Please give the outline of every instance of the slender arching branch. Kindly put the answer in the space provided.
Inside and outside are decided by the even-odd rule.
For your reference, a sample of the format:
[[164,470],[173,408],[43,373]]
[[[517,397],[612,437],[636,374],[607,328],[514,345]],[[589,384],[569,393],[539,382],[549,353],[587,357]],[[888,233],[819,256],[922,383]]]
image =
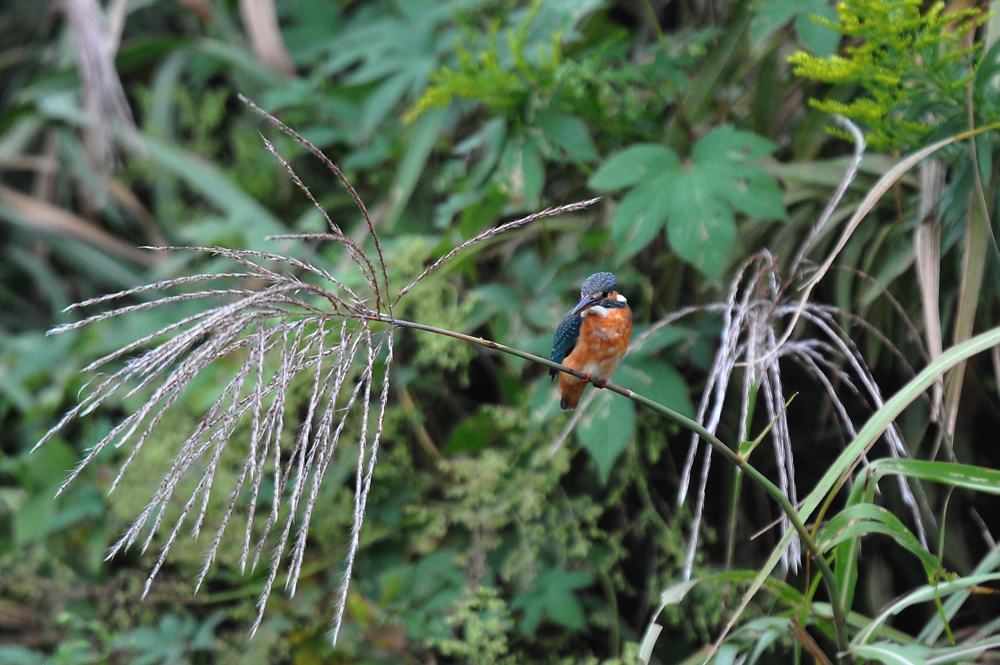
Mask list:
[[[830,598],[833,615],[838,651],[845,652],[848,645],[846,613],[841,601],[837,580],[813,536],[799,517],[798,512],[784,493],[762,473],[750,464],[747,458],[734,450],[696,421],[660,403],[630,389],[608,382],[599,385],[591,381],[596,386],[623,396],[654,411],[698,435],[727,460],[739,468],[776,501],[804,543],[819,571]],[[426,324],[388,317],[371,312],[367,318],[385,323],[395,327],[422,331],[446,336],[514,356],[589,381],[589,376],[571,368],[543,357],[490,340]]]

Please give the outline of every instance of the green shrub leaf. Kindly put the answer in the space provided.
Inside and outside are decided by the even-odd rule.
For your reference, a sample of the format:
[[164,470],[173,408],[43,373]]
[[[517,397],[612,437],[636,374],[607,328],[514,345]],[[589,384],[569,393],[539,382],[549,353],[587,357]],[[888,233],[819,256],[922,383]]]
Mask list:
[[631,362],[627,359],[616,375],[616,382],[689,417],[694,417],[694,409],[690,399],[686,381],[674,368],[664,363],[648,359],[630,358]]
[[586,124],[579,117],[557,112],[548,112],[540,115],[537,122],[538,126],[541,130],[545,139],[553,146],[563,153],[568,160],[578,162],[586,162],[595,161],[599,156]]
[[679,166],[679,160],[674,152],[664,146],[656,144],[636,144],[609,157],[591,177],[588,182],[589,187],[598,191],[613,191],[634,185],[655,175],[674,170]]
[[633,437],[635,424],[635,407],[633,402],[603,390],[588,408],[576,430],[577,437],[595,462],[601,481],[606,483],[615,462]]
[[582,630],[586,624],[581,606],[574,593],[575,590],[590,585],[594,579],[590,573],[583,571],[569,571],[557,565],[539,574],[534,583],[534,588],[518,596],[511,604],[511,608],[525,611],[521,627],[523,632],[528,635],[533,635],[544,616],[556,623],[573,630]]
[[667,207],[664,193],[668,184],[673,180],[675,172],[667,172],[645,180],[626,195],[618,207],[612,221],[612,235],[616,248],[616,256],[620,261],[635,254],[649,244],[652,240],[663,228],[667,221]]
[[616,246],[616,258],[620,262],[646,247],[665,225],[671,246],[685,261],[713,279],[721,278],[735,243],[737,211],[759,219],[785,219],[787,215],[778,182],[753,161],[769,154],[775,147],[772,142],[755,134],[724,125],[709,132],[693,147],[691,162],[681,165],[673,152],[664,147],[650,144],[637,144],[609,157],[589,181],[591,187],[606,192],[633,186],[624,197],[612,221],[612,233]]
[[669,192],[669,200],[667,228],[669,241],[677,254],[708,277],[719,280],[722,276],[735,239],[736,229],[732,208],[726,203],[719,188],[723,183],[709,179],[708,174],[698,170],[690,170],[672,182]]

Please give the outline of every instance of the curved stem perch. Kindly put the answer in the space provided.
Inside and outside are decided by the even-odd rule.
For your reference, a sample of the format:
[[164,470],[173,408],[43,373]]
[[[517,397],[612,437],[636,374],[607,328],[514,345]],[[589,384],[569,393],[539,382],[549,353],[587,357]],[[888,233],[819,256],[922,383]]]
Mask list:
[[[639,393],[610,382],[602,382],[601,387],[650,408],[672,421],[697,434],[730,462],[740,469],[776,501],[806,546],[820,573],[830,598],[838,651],[845,652],[848,645],[846,616],[834,574],[813,536],[801,520],[796,509],[778,486],[748,462],[747,458],[739,454],[696,421]],[[507,354],[569,374],[597,385],[588,375],[540,356],[490,340],[426,324],[388,317],[372,313],[368,318],[397,327],[423,331],[450,337]]]

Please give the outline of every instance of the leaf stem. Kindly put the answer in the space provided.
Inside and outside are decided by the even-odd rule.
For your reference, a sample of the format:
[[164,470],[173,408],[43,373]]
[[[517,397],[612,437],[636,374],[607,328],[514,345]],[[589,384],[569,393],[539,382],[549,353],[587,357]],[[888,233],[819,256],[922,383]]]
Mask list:
[[[732,464],[736,466],[775,500],[805,544],[819,571],[826,587],[832,609],[837,646],[840,653],[846,653],[848,642],[846,628],[847,620],[835,576],[813,536],[801,520],[796,509],[782,491],[763,474],[750,464],[746,458],[735,451],[696,421],[666,406],[631,390],[609,382],[599,387],[623,396],[657,412],[685,428],[697,434]],[[490,340],[438,327],[372,313],[369,318],[397,327],[423,331],[450,337],[517,357],[586,380],[591,380],[586,374],[537,355]]]

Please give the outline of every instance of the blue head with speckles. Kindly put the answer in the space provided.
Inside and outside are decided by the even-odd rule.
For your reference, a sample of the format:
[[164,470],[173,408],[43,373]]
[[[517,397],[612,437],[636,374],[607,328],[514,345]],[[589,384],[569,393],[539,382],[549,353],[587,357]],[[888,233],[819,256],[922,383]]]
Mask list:
[[585,279],[581,287],[581,299],[571,311],[571,315],[574,316],[595,305],[605,299],[610,293],[618,291],[618,286],[616,278],[614,274],[609,272],[598,272]]
[[582,283],[581,290],[581,298],[586,297],[602,296],[614,291],[618,291],[618,287],[616,278],[614,274],[609,272],[598,272],[590,276]]

